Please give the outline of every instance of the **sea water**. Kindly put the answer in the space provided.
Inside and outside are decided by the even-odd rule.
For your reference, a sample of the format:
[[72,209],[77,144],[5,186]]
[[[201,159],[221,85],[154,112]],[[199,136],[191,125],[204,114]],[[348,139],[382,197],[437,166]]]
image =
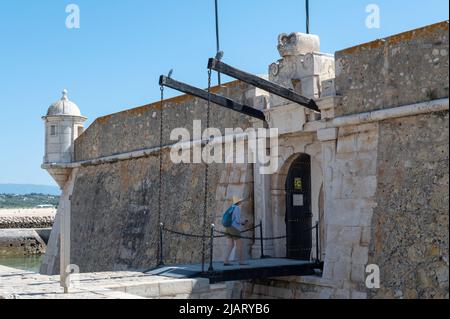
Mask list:
[[44,255],[35,255],[33,256],[0,256],[0,265],[4,266],[38,273]]

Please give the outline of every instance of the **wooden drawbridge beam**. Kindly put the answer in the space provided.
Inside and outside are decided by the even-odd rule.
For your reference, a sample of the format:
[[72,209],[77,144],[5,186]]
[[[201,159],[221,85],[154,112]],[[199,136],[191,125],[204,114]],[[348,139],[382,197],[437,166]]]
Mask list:
[[162,86],[168,87],[187,94],[206,100],[210,99],[211,102],[218,105],[251,117],[266,121],[265,114],[261,111],[256,109],[236,102],[228,98],[213,93],[209,93],[204,90],[175,80],[169,77],[163,75],[160,77],[159,84]]
[[275,83],[249,73],[242,71],[224,63],[219,60],[214,58],[210,58],[208,62],[208,68],[227,75],[234,78],[254,86],[270,93],[281,97],[301,105],[315,112],[320,112],[318,107],[314,100],[305,97],[297,93],[291,89],[287,88]]

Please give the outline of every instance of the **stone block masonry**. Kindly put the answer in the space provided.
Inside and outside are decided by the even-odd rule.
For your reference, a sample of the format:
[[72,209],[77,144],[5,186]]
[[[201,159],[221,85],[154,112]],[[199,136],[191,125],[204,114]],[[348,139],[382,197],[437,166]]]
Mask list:
[[449,26],[448,21],[439,23],[340,51],[336,52],[336,87],[337,95],[342,96],[341,106],[336,109],[336,116],[358,113],[416,103],[424,101],[448,97],[449,91],[449,77],[448,73],[449,61]]
[[368,246],[367,230],[371,225],[373,209],[376,205],[375,197],[377,184],[376,166],[379,131],[378,123],[342,127],[338,130],[334,160],[328,163],[327,171],[332,178],[329,193],[326,199],[326,207],[331,207],[325,216],[327,225],[326,238],[325,266],[323,279],[334,282],[334,289],[331,295],[336,298],[350,298],[352,293],[357,293],[361,296],[365,295],[365,268],[367,264],[369,251]]
[[378,205],[374,210],[374,216],[371,229],[372,233],[369,262],[380,266],[381,274],[381,289],[370,293],[372,298],[449,298],[449,292],[449,191],[449,115],[448,111],[421,116],[417,116],[387,121],[380,123],[380,141],[378,162],[377,201]]

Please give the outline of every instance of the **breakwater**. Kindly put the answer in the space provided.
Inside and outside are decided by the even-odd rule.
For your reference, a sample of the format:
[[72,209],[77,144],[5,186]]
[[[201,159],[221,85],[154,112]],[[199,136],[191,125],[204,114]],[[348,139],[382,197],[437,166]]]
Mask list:
[[0,257],[34,256],[40,255],[45,253],[52,226],[54,221],[56,209],[12,209],[10,210],[0,210]]

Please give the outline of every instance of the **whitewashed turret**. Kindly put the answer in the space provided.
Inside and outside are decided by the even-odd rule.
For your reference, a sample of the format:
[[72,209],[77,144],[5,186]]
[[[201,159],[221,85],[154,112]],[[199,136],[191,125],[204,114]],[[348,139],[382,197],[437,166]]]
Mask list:
[[[278,50],[282,58],[269,66],[269,79],[274,82],[289,88],[306,97],[316,100],[321,98],[326,95],[333,95],[334,84],[332,80],[335,76],[335,65],[334,56],[320,52],[320,38],[316,35],[299,33],[298,32],[290,34],[281,34],[278,39]],[[289,101],[274,95],[270,95],[270,109],[265,112],[270,126],[278,128],[280,134],[283,134],[301,131],[307,122],[318,120],[320,115]]]
[[63,90],[61,99],[53,104],[49,107],[46,115],[42,117],[45,123],[45,153],[43,161],[43,168],[49,172],[62,189],[67,179],[69,171],[66,169],[58,168],[58,164],[66,164],[74,161],[74,142],[78,136],[80,136],[84,129],[83,123],[88,119],[80,114],[81,113],[77,105],[68,99],[67,90]]

